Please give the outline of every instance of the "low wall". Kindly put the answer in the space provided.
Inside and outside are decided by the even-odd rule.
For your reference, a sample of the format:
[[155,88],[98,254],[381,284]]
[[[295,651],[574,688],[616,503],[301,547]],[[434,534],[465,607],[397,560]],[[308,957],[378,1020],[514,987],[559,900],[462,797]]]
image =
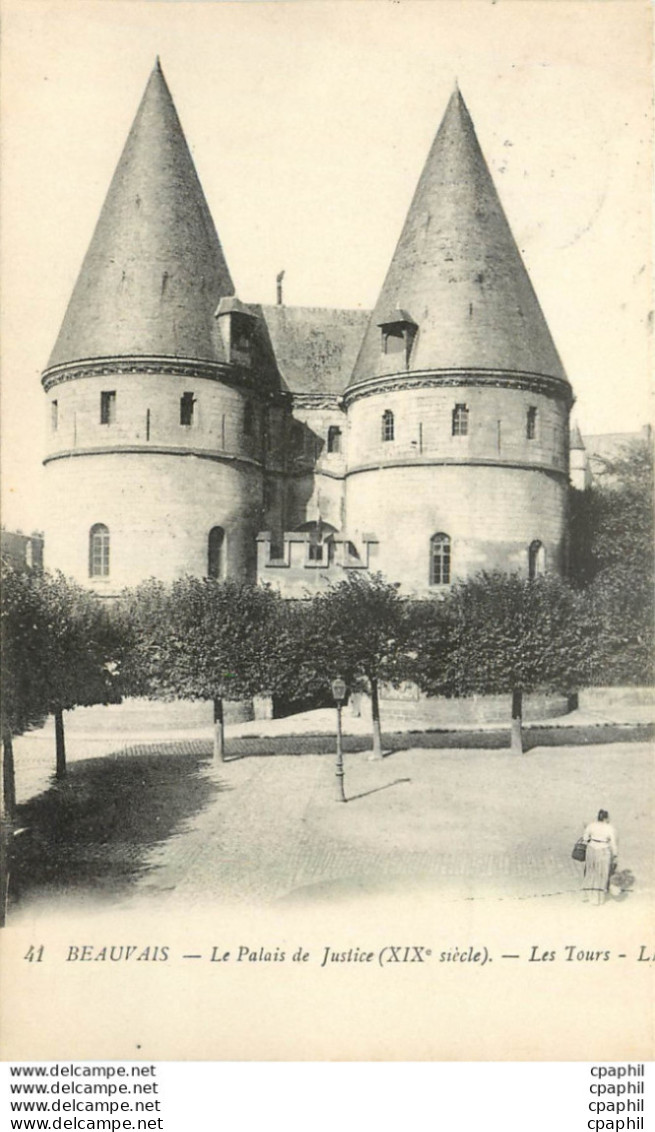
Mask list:
[[651,687],[594,687],[584,689],[579,692],[579,706],[584,709],[596,710],[619,705],[650,705],[655,704],[655,688]]
[[[412,720],[447,725],[466,723],[476,724],[495,722],[507,723],[511,715],[511,696],[474,696],[463,698],[427,697],[414,688],[414,695],[392,695],[387,692],[380,698],[380,711],[383,727],[387,729],[391,722],[411,725]],[[542,694],[524,695],[523,708],[524,721],[549,719],[564,715],[571,709],[569,699],[566,695]],[[361,696],[361,711],[370,714],[370,702],[368,696]],[[356,703],[351,706],[357,711]]]

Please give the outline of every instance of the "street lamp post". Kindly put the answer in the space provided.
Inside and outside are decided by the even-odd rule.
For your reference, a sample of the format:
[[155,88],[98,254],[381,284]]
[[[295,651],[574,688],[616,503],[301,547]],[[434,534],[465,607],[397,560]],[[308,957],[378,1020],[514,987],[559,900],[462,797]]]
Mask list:
[[332,693],[336,705],[337,721],[337,760],[336,767],[337,789],[336,800],[345,802],[346,798],[344,788],[344,775],[341,714],[343,702],[346,694],[346,684],[342,679],[338,678],[332,681],[331,687]]

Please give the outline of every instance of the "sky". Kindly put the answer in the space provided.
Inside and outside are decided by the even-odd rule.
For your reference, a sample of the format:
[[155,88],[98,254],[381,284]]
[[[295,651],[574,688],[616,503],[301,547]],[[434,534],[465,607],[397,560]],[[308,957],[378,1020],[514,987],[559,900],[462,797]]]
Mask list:
[[651,9],[639,0],[509,0],[301,0],[164,2],[149,0],[4,0],[1,79],[2,215],[2,517],[5,527],[30,531],[43,526],[42,467],[46,416],[40,374],[46,364],[111,178],[155,58],[159,54],[239,295],[246,302],[274,302],[276,274],[285,269],[285,302],[290,305],[373,307],[421,170],[456,79],[470,110],[483,151],[577,398],[573,413],[584,434],[637,430],[652,417],[649,404],[652,285]]

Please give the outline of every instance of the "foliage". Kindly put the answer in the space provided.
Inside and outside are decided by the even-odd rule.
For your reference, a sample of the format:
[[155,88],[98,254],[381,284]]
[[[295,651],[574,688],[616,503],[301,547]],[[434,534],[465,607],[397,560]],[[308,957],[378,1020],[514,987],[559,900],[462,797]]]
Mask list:
[[16,569],[3,561],[1,618],[2,636],[1,672],[1,693],[3,728],[3,734],[16,735],[37,724],[47,713],[43,665],[45,638],[40,614],[41,606],[37,575]]
[[275,627],[281,599],[269,588],[234,582],[187,576],[168,585],[152,580],[123,594],[115,615],[121,625],[126,643],[121,672],[122,687],[127,692],[165,699],[239,699],[270,690],[275,682],[275,660],[278,653],[275,641]]
[[416,683],[421,691],[430,696],[447,695],[451,693],[452,673],[450,658],[455,642],[456,623],[453,604],[448,599],[412,601],[408,610],[409,640],[410,648],[405,659],[405,678]]
[[301,633],[299,655],[301,665],[320,676],[320,680],[327,685],[338,676],[342,677],[351,689],[369,684],[372,679],[396,684],[405,678],[403,663],[409,642],[407,613],[408,601],[399,595],[397,586],[386,582],[380,574],[368,575],[353,573],[341,582],[316,595],[299,621]]
[[589,664],[588,635],[582,598],[555,576],[544,576],[531,581],[516,575],[484,572],[454,587],[449,600],[449,613],[453,620],[452,646],[448,654],[446,682],[456,694],[497,694],[534,691],[538,689],[567,690],[584,682]]
[[625,446],[613,460],[606,460],[594,486],[584,494],[576,493],[573,500],[572,530],[573,534],[572,577],[574,582],[587,587],[586,610],[592,632],[590,647],[593,654],[592,681],[597,684],[645,684],[654,681],[655,555],[653,457],[651,444],[644,439]]
[[50,575],[18,570],[4,564],[2,603],[2,692],[4,724],[12,734],[18,734],[48,713],[85,704],[114,702],[116,698],[115,682],[112,676],[115,641],[106,610],[100,599],[58,573]]

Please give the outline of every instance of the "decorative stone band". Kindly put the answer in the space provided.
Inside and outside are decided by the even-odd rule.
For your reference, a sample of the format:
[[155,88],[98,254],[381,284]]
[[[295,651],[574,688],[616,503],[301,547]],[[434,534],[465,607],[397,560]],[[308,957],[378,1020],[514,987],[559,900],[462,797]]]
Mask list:
[[211,449],[143,444],[117,444],[62,450],[50,454],[44,458],[43,465],[56,460],[97,455],[116,454],[137,454],[187,456],[194,456],[198,458],[213,460],[218,462],[244,464],[261,471],[263,466],[260,461],[240,454],[228,453]]
[[292,391],[292,398],[293,406],[302,409],[331,409],[338,410],[342,408],[343,398],[341,394],[320,392],[316,393],[297,393]]
[[108,376],[123,374],[153,374],[166,376],[199,378],[226,384],[246,387],[269,401],[281,404],[288,403],[290,394],[262,383],[262,374],[258,371],[252,372],[243,366],[167,356],[124,356],[91,358],[48,368],[42,374],[42,383],[46,392],[58,384],[87,377]]
[[564,401],[570,409],[574,401],[574,395],[568,381],[558,377],[534,373],[515,371],[475,369],[453,369],[449,370],[400,372],[369,378],[348,387],[343,394],[343,403],[346,409],[357,399],[399,390],[436,387],[485,387],[515,389],[544,395],[556,400]]
[[454,457],[432,458],[420,456],[412,459],[390,459],[386,461],[378,461],[349,468],[346,474],[346,479],[351,476],[368,472],[374,472],[390,468],[414,468],[420,466],[457,466],[480,467],[497,467],[505,469],[514,469],[540,472],[555,478],[568,482],[569,476],[565,469],[542,463],[523,461],[472,457],[460,458]]

